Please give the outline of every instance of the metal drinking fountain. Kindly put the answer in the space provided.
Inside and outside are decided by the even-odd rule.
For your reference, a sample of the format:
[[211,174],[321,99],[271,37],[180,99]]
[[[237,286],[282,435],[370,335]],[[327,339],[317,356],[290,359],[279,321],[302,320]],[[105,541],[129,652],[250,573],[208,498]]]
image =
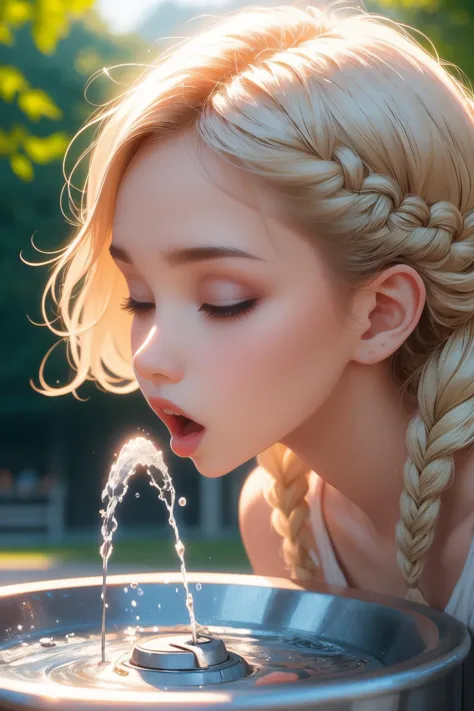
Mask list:
[[471,638],[462,624],[442,613],[403,601],[321,586],[312,592],[287,581],[249,576],[190,573],[188,582],[194,599],[198,630],[197,640],[191,637],[180,574],[149,574],[140,576],[139,587],[130,585],[130,576],[111,576],[107,596],[107,664],[101,664],[100,647],[101,578],[90,578],[0,587],[0,711],[58,709],[62,711],[138,711],[160,707],[160,711],[207,709],[215,711],[417,711],[469,711],[473,705],[463,701],[463,676]]
[[[285,580],[233,575],[186,574],[184,552],[174,515],[175,489],[161,453],[151,441],[140,436],[125,443],[113,464],[102,495],[103,577],[27,584],[0,588],[0,711],[39,711],[54,708],[64,711],[142,711],[157,707],[162,711],[189,711],[206,708],[215,711],[395,711],[470,711],[474,705],[474,695],[466,690],[472,673],[463,674],[470,647],[470,634],[458,621],[427,607],[323,586],[311,592]],[[127,576],[106,576],[116,524],[115,511],[127,492],[129,479],[136,473],[138,461],[145,466],[150,483],[165,506],[175,535],[175,548],[181,563],[181,574],[141,575],[139,585]]]

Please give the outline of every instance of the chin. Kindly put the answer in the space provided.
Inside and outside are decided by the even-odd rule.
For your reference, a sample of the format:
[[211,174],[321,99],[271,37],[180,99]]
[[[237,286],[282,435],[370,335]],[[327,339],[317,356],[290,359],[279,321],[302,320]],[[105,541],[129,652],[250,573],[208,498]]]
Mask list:
[[239,466],[240,466],[241,462],[235,464],[227,465],[223,463],[216,462],[212,463],[208,461],[203,457],[196,456],[191,458],[198,472],[203,476],[210,479],[223,477],[228,474]]

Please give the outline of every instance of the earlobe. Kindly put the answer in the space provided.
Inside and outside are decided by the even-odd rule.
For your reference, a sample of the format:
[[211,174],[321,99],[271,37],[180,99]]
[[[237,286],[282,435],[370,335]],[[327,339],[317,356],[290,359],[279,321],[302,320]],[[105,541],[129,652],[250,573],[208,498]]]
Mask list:
[[417,326],[426,300],[426,289],[423,281],[417,271],[408,265],[399,264],[386,269],[361,290],[360,294],[355,294],[354,307],[359,313],[355,314],[359,323],[370,325],[360,335],[354,350],[353,361],[366,365],[382,362],[398,350]]

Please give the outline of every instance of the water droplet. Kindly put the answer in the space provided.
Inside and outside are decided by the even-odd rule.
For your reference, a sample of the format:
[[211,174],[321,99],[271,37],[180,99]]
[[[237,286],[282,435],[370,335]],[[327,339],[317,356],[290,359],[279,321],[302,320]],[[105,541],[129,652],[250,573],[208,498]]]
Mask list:
[[54,647],[57,645],[56,644],[53,640],[53,638],[41,638],[40,641],[40,645],[47,648],[50,647]]
[[140,494],[138,492],[135,494],[135,498],[138,498],[136,499],[140,498]]
[[139,588],[138,587],[137,594],[139,596],[143,596],[144,592],[143,589]]
[[158,604],[157,607],[159,609],[161,609],[161,604]]
[[136,589],[138,587],[138,583],[136,582],[132,582],[130,585],[130,586],[132,589]]
[[136,607],[137,606],[137,602],[134,600],[132,600],[131,603],[132,607]]
[[178,502],[179,506],[183,507],[186,506],[187,502],[185,497],[180,497]]
[[125,594],[126,593],[128,592],[128,588],[126,587],[125,586],[123,590]]
[[26,642],[22,642],[21,645],[23,647],[27,647],[28,645],[28,643]]
[[18,627],[17,627],[19,631],[22,631],[23,630],[23,626],[22,625],[18,625]]
[[137,615],[136,618],[137,622],[138,621],[140,620],[140,616]]
[[34,625],[31,625],[30,628],[30,630],[34,630],[35,629]]
[[197,591],[201,591],[202,589],[202,585],[199,583],[196,584],[196,589]]
[[178,592],[178,588],[176,586],[175,590],[177,594]]
[[159,631],[159,627],[158,626],[154,626],[153,628],[153,632],[157,632]]
[[185,548],[182,542],[180,540],[175,546],[178,556],[182,557],[183,556],[185,552]]

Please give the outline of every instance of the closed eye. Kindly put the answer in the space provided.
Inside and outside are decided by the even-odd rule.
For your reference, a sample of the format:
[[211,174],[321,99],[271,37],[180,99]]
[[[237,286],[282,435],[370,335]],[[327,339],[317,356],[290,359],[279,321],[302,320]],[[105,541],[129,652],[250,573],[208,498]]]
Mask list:
[[143,313],[155,308],[154,304],[150,302],[139,302],[135,300],[131,297],[128,297],[122,301],[121,308],[124,310],[129,312],[133,314]]
[[[245,315],[254,309],[258,303],[258,299],[252,298],[233,304],[220,306],[204,303],[199,310],[204,313],[208,319],[224,319],[237,318]],[[121,308],[135,315],[144,314],[155,308],[154,304],[150,302],[139,302],[131,297],[127,297],[122,303]]]
[[207,318],[212,319],[225,319],[242,317],[250,312],[256,307],[258,300],[254,298],[230,305],[218,306],[207,304],[203,304],[200,310],[206,313]]

